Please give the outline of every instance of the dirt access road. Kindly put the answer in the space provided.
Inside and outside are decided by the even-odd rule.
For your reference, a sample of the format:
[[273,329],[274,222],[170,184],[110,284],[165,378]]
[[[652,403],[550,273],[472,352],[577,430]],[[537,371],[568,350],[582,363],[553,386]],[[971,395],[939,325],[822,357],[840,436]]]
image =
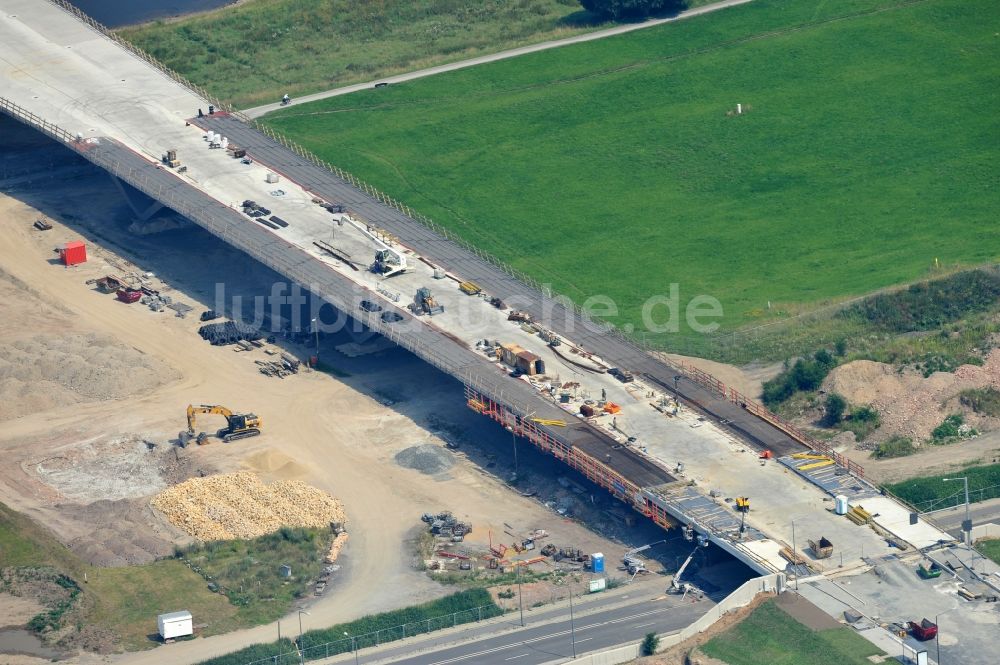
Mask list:
[[[387,77],[364,83],[350,85],[298,97],[292,101],[291,106],[347,94],[375,87],[376,83],[399,83],[506,59],[540,51],[601,39],[652,27],[709,13],[750,2],[752,0],[722,0],[717,2],[684,11],[675,16],[627,24],[563,39],[548,41],[406,73]],[[280,102],[249,108],[243,112],[251,118],[257,118],[267,113],[282,108]]]
[[[0,195],[0,217],[6,221],[0,264],[16,296],[2,300],[0,343],[50,336],[98,335],[114,339],[110,353],[128,353],[151,362],[151,384],[130,394],[86,396],[68,403],[29,403],[24,415],[7,419],[0,434],[0,453],[7,463],[0,472],[0,500],[46,524],[66,543],[85,536],[94,523],[78,521],[65,511],[90,500],[38,475],[38,461],[63,454],[67,448],[133,434],[172,451],[168,443],[184,425],[183,408],[189,403],[218,403],[260,414],[265,422],[265,435],[248,441],[189,448],[180,453],[191,460],[185,474],[253,468],[266,479],[297,477],[334,495],[346,503],[351,539],[340,561],[344,566],[332,590],[311,606],[303,624],[308,629],[432,598],[456,590],[435,584],[413,566],[412,538],[421,512],[448,509],[474,522],[477,539],[485,540],[489,530],[501,539],[508,523],[517,533],[532,528],[547,528],[563,544],[606,553],[612,561],[625,549],[517,494],[460,454],[450,453],[450,466],[431,475],[397,465],[396,454],[423,443],[443,447],[443,442],[425,426],[430,418],[489,442],[497,433],[471,431],[479,419],[463,406],[460,385],[405,353],[394,349],[374,357],[347,359],[324,347],[323,356],[348,367],[353,375],[342,379],[311,371],[283,380],[261,376],[249,354],[234,354],[232,347],[212,347],[197,337],[197,312],[210,303],[215,284],[225,282],[235,290],[269,292],[268,271],[195,228],[141,239],[125,231],[130,219],[118,193],[103,173],[85,170],[69,178],[18,184],[9,195]],[[121,254],[171,284],[173,297],[196,306],[195,315],[182,319],[102,295],[83,282],[111,270],[109,262]],[[193,662],[276,636],[277,628],[271,625],[169,646],[171,663]],[[91,245],[91,260],[82,267],[66,269],[54,262],[53,245],[81,237]],[[76,387],[123,370],[98,353],[89,358],[90,372],[63,382]],[[149,509],[134,525],[160,538],[178,538],[165,521]],[[113,658],[124,663],[161,663],[165,654],[158,649]],[[53,231],[37,232],[30,224],[43,213],[55,223]],[[85,506],[94,512],[103,505],[93,501]],[[162,473],[167,484],[178,479]],[[14,381],[0,373],[5,386]]]

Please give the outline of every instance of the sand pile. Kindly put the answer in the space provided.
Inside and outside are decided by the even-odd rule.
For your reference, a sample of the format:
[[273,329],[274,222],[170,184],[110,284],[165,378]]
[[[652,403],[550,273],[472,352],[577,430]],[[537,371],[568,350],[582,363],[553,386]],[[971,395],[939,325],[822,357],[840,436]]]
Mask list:
[[44,335],[13,341],[0,347],[0,420],[12,419],[53,408],[84,402],[119,399],[152,389],[178,377],[176,371],[160,361],[119,343],[110,336],[95,334]]
[[276,531],[282,526],[305,527],[329,527],[331,522],[347,522],[341,502],[324,492],[300,481],[283,480],[266,486],[253,472],[242,471],[236,473],[190,479],[166,490],[155,497],[150,504],[165,515],[169,521],[192,536],[201,540],[246,539],[258,537]]
[[[871,404],[882,416],[882,425],[875,436],[880,441],[895,435],[910,437],[917,443],[930,439],[931,431],[949,415],[962,410],[957,403],[957,395],[964,390],[991,386],[1000,390],[1000,349],[994,349],[987,358],[983,366],[963,365],[951,373],[937,372],[926,378],[912,370],[899,371],[891,365],[864,360],[851,362],[834,369],[823,383],[822,390],[841,394],[853,405]],[[968,422],[979,430],[994,428],[996,424],[970,414]]]

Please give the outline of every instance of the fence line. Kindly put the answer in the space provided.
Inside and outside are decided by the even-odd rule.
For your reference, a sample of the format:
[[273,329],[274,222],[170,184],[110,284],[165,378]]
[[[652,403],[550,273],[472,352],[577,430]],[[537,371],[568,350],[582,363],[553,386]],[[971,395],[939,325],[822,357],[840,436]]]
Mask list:
[[[493,255],[450,233],[443,227],[421,214],[416,213],[391,197],[384,196],[375,188],[354,176],[337,169],[334,173],[359,188],[375,201],[380,201],[421,224],[435,233],[469,251],[516,280],[552,299],[556,299],[576,316],[586,327],[596,328],[602,333],[613,337],[633,352],[645,355],[659,349],[652,346],[647,339],[627,335],[611,324],[592,320],[586,312],[570,298],[557,293],[528,275],[510,266]],[[160,61],[91,18],[66,0],[49,0],[152,66],[179,84],[278,142],[319,168],[328,168],[329,164],[309,151],[243,113],[215,98],[206,91],[168,68]],[[747,399],[729,388],[722,396],[744,407],[771,423],[808,447],[836,456],[837,462],[851,469],[851,463],[859,471],[859,466],[831,450],[827,444],[805,434],[761,405]],[[31,113],[33,119],[61,132],[60,139],[66,141],[66,132]],[[181,204],[185,210],[169,205],[184,215],[188,206]]]
[[296,646],[293,650],[244,663],[243,665],[289,665],[298,664],[302,660],[319,660],[340,654],[354,652],[407,638],[469,623],[476,623],[502,615],[501,610],[495,605],[478,607],[385,628],[364,634],[351,636],[314,645],[309,645],[307,640],[308,632],[302,636],[302,642],[297,638],[292,639]]

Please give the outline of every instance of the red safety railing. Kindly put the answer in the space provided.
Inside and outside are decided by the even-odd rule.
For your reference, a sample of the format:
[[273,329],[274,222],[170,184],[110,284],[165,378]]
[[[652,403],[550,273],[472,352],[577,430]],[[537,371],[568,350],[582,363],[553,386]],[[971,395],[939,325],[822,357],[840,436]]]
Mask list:
[[825,442],[815,438],[734,388],[728,386],[715,377],[687,363],[677,362],[679,368],[685,376],[731,402],[740,406],[753,415],[766,421],[792,438],[813,450],[830,457],[834,462],[860,478],[864,478],[864,468],[858,463],[835,451]]

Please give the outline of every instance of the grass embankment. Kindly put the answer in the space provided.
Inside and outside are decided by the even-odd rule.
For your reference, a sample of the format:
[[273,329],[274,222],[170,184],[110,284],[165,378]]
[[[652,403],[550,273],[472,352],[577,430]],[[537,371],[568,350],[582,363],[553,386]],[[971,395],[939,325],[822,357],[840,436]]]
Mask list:
[[121,34],[194,82],[242,108],[276,101],[285,93],[297,95],[404,72],[546,40],[567,37],[601,27],[575,0],[521,0],[517,2],[456,2],[448,0],[384,0],[376,3],[351,0],[260,0],[176,21],[161,21],[120,30]]
[[739,624],[709,641],[701,648],[707,655],[724,661],[730,665],[870,665],[869,657],[883,652],[847,627],[822,630],[810,630],[776,605],[774,599],[763,603]]
[[[44,528],[0,503],[0,568],[17,576],[41,576],[62,587],[61,574],[82,590],[69,604],[54,601],[35,625],[52,627],[66,645],[74,645],[81,641],[94,646],[96,638],[86,632],[94,628],[108,636],[118,647],[133,651],[156,645],[156,614],[184,609],[191,611],[197,624],[208,624],[198,633],[206,636],[267,622],[286,613],[294,600],[308,591],[307,582],[318,574],[328,540],[315,530],[288,529],[253,541],[230,541],[197,545],[183,551],[183,558],[166,559],[146,565],[117,568],[98,568],[84,563]],[[278,565],[289,562],[295,577],[288,583],[278,575]],[[208,578],[221,588],[222,593],[213,593],[207,588]]]
[[[1000,249],[992,230],[1000,205],[1000,192],[991,181],[1000,147],[994,140],[998,122],[981,110],[1000,100],[994,81],[1000,44],[990,26],[1000,15],[1000,5],[989,0],[849,0],[833,3],[757,0],[747,5],[677,23],[280,111],[266,119],[271,126],[563,293],[581,303],[596,293],[612,297],[621,313],[610,320],[642,329],[641,310],[645,298],[679,282],[682,306],[698,293],[714,296],[724,305],[724,329],[782,318],[817,304],[920,278],[935,265],[976,264],[996,258]],[[663,307],[654,312],[659,323],[667,317]],[[746,114],[731,115],[739,101]]]
[[963,482],[944,482],[942,478],[953,478],[968,477],[970,501],[975,502],[1000,497],[1000,464],[970,466],[944,475],[915,478],[897,483],[885,485],[886,489],[921,510],[934,510],[963,504],[965,500]]
[[[830,371],[839,364],[862,358],[918,370],[926,377],[937,371],[952,371],[963,364],[982,364],[985,354],[994,344],[991,339],[1000,329],[1000,273],[995,269],[966,271],[919,283],[898,291],[878,295],[844,309],[827,321],[827,339],[835,339],[831,351],[824,348],[792,362],[777,376],[763,384],[763,401],[771,408],[792,416],[819,404],[817,391]],[[867,405],[849,405],[839,396],[832,394],[826,396],[824,426],[855,432],[860,441],[877,429],[880,424],[879,414]],[[977,413],[992,415],[1000,413],[1000,392],[990,388],[963,391],[960,395],[961,404]],[[932,443],[950,442],[960,435],[959,422],[947,421],[933,433]],[[884,457],[901,456],[908,447],[900,441],[875,455]],[[865,332],[852,337],[837,336],[844,326]],[[839,411],[830,410],[833,401],[840,401]]]
[[990,539],[986,540],[982,540],[976,544],[976,549],[982,554],[998,564],[1000,564],[1000,539]]
[[[503,613],[484,589],[472,589],[419,605],[365,617],[348,623],[340,624],[325,629],[308,631],[303,635],[304,657],[306,661],[322,659],[334,655],[398,640],[402,638],[497,616]],[[293,665],[299,662],[299,655],[290,640],[253,645],[232,653],[204,661],[199,665],[240,665],[268,658],[272,658],[275,665]]]

